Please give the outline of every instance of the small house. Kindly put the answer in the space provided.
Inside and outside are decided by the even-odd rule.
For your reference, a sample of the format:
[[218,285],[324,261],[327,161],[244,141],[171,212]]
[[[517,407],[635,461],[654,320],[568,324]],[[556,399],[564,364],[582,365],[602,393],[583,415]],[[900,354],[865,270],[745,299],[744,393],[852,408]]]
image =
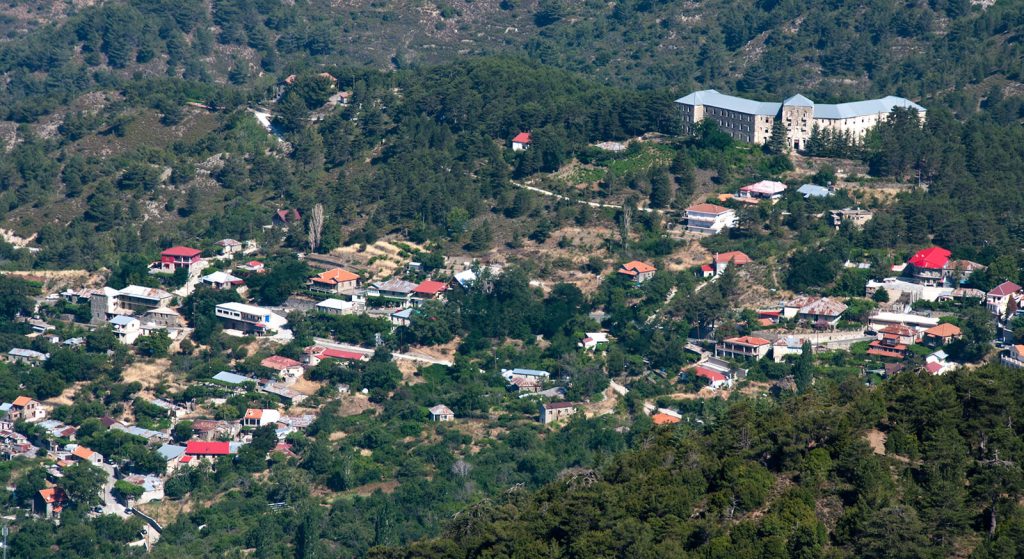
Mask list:
[[232,443],[219,441],[187,441],[185,455],[197,458],[215,458],[234,454],[232,446]]
[[909,352],[909,346],[917,342],[917,334],[913,329],[905,325],[900,324],[898,325],[889,325],[879,331],[878,338],[870,343],[867,353],[872,356],[900,359],[905,358]]
[[261,273],[265,271],[265,267],[264,263],[259,261],[254,260],[238,266],[238,269],[247,271],[255,273]]
[[403,302],[408,301],[411,296],[413,291],[418,285],[415,283],[406,281],[399,278],[393,278],[386,281],[373,283],[367,290],[367,297],[390,299]]
[[179,269],[184,268],[191,271],[195,268],[204,264],[201,256],[202,251],[194,248],[182,246],[175,246],[165,250],[160,253],[160,260],[157,268],[160,272],[167,273],[173,273]]
[[434,406],[429,409],[431,421],[440,422],[444,422],[453,421],[455,417],[453,410],[442,404]]
[[568,417],[576,413],[577,409],[577,404],[570,402],[553,402],[540,405],[540,422],[545,425],[559,421]]
[[126,345],[132,345],[138,338],[141,334],[142,328],[141,322],[136,318],[126,315],[116,315],[109,322],[115,335],[120,342]]
[[737,220],[737,216],[735,210],[714,204],[706,203],[701,203],[689,207],[685,209],[687,231],[696,233],[713,235],[720,233],[725,229],[735,227]]
[[39,490],[34,498],[34,511],[48,519],[55,519],[59,518],[61,511],[68,505],[70,501],[63,489],[59,487],[50,487]]
[[986,307],[991,313],[1000,316],[1005,315],[1010,304],[1010,300],[1014,298],[1014,303],[1018,302],[1024,289],[1019,285],[1013,282],[1006,281],[1000,284],[988,292],[985,297]]
[[742,187],[736,197],[736,200],[747,203],[756,203],[763,200],[770,200],[773,204],[781,199],[788,186],[780,182],[768,180],[763,180],[752,184]]
[[224,239],[214,243],[221,248],[222,255],[229,256],[241,252],[243,247],[242,243],[234,239]]
[[16,398],[10,405],[6,412],[6,417],[14,422],[21,420],[28,422],[34,422],[43,420],[46,416],[46,410],[40,403],[29,397],[23,395]]
[[233,275],[222,271],[217,271],[202,277],[201,280],[202,284],[210,287],[216,290],[227,290],[236,288],[244,285],[244,280]]
[[261,361],[261,366],[274,370],[280,378],[287,380],[295,381],[303,375],[304,368],[301,362],[283,356],[275,355],[266,358]]
[[635,260],[624,264],[616,273],[629,277],[635,283],[640,284],[652,278],[655,274],[657,270],[655,266],[649,263]]
[[814,301],[803,307],[799,311],[798,315],[800,319],[815,325],[823,325],[829,327],[835,327],[839,322],[843,313],[847,310],[848,306],[837,300],[826,297]]
[[49,356],[46,354],[33,350],[21,348],[13,348],[7,352],[5,359],[11,363],[22,363],[32,365],[36,365],[41,364],[47,360]]
[[277,422],[281,417],[280,411],[272,409],[259,409],[251,408],[246,410],[241,421],[242,427],[261,427],[267,425],[271,425]]
[[319,302],[315,306],[315,310],[322,313],[341,316],[351,314],[355,312],[356,302],[329,298]]
[[1000,360],[1001,364],[1007,367],[1018,369],[1024,369],[1024,344],[1017,344],[1012,346],[1000,355]]
[[651,416],[652,421],[655,425],[660,426],[671,425],[680,423],[681,419],[672,415],[666,413],[660,412]]
[[824,198],[832,196],[834,193],[830,188],[823,186],[808,183],[800,186],[797,190],[798,193],[802,195],[805,199],[810,198]]
[[531,134],[527,132],[522,132],[513,137],[511,143],[512,151],[522,151],[528,149],[530,146],[532,141]]
[[272,225],[280,227],[287,227],[293,224],[297,223],[301,224],[302,220],[301,215],[297,209],[278,209],[272,216]]
[[303,361],[310,366],[315,366],[325,359],[337,359],[345,361],[353,361],[362,362],[369,361],[371,354],[358,352],[341,350],[317,345],[313,345],[304,349]]
[[606,348],[609,343],[609,337],[607,333],[603,332],[592,332],[586,333],[585,337],[577,345],[587,351],[594,351]]
[[716,254],[713,258],[712,264],[715,276],[722,274],[726,270],[729,265],[740,267],[751,263],[752,259],[747,255],[740,251],[730,251],[724,253]]
[[698,365],[694,370],[694,375],[698,378],[702,378],[708,381],[708,385],[711,389],[716,390],[723,387],[727,387],[731,385],[731,380],[727,375],[720,371],[711,368]]
[[924,343],[933,346],[945,346],[962,337],[962,332],[960,328],[953,324],[947,323],[941,323],[938,325],[925,330],[923,339]]
[[715,356],[733,359],[750,359],[759,360],[767,355],[772,345],[770,341],[762,338],[751,336],[744,336],[740,337],[728,338],[715,345]]
[[396,326],[408,326],[411,324],[411,320],[414,310],[413,308],[405,308],[394,312],[389,315],[389,319],[392,324]]
[[311,290],[324,293],[339,294],[350,292],[358,287],[361,278],[356,274],[340,268],[335,268],[321,273],[313,277],[309,280],[308,285]]
[[420,301],[431,300],[438,300],[443,299],[443,294],[448,288],[448,283],[432,280],[425,280],[415,287],[412,291],[412,297]]
[[70,458],[76,461],[87,462],[93,465],[101,465],[103,462],[103,457],[101,454],[81,445],[73,445],[74,447],[71,452]]

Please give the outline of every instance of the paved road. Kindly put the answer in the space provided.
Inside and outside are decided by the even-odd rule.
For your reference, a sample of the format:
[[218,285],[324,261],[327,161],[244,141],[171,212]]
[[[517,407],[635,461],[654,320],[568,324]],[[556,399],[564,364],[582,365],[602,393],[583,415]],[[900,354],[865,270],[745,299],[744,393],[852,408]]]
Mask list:
[[[328,348],[359,353],[365,355],[372,356],[376,350],[354,345],[346,344],[323,338],[314,338],[314,343]],[[452,361],[434,358],[417,353],[392,353],[393,360],[405,360],[430,364],[434,364],[446,366],[453,366]]]
[[[598,208],[621,209],[622,205],[607,204],[583,200],[579,200],[555,193],[554,192],[520,183],[513,181],[509,181],[516,187],[527,190],[547,196],[562,200],[566,200]],[[648,212],[665,213],[661,210],[646,207],[644,208],[636,208],[640,211]]]

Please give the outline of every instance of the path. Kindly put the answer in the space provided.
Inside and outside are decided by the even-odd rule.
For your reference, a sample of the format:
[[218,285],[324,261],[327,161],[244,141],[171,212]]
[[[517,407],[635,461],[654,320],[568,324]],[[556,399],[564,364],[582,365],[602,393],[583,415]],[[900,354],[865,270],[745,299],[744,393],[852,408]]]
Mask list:
[[[622,209],[621,205],[608,204],[583,200],[574,199],[551,191],[527,185],[513,181],[509,181],[516,187],[561,200],[565,200],[597,208],[614,209]],[[646,207],[642,208],[637,208],[637,210],[647,212],[665,213],[664,210]]]
[[654,319],[658,317],[662,309],[666,308],[669,303],[674,297],[678,292],[677,286],[672,286],[666,297],[664,299],[663,304],[659,306],[658,310],[653,313],[646,319],[645,324],[650,324]]
[[[315,337],[314,342],[319,345],[332,349],[336,349],[372,356],[376,350],[354,345],[341,343],[328,339]],[[453,365],[452,361],[430,357],[417,353],[392,353],[393,360],[405,360],[423,363],[447,366],[449,367]]]

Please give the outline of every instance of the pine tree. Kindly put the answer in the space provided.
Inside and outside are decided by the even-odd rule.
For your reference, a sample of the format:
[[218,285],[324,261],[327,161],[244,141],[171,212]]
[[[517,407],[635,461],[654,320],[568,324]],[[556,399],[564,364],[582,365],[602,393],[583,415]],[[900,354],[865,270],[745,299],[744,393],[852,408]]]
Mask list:
[[782,155],[788,153],[789,149],[788,139],[787,141],[788,132],[784,123],[780,120],[776,119],[773,123],[772,128],[771,135],[764,147],[765,152],[774,155]]

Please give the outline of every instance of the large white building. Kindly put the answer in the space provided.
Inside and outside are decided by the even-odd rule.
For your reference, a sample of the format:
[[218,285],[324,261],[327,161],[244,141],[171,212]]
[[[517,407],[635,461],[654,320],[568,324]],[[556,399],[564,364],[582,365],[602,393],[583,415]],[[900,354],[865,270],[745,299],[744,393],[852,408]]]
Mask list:
[[686,226],[688,231],[707,234],[716,234],[721,232],[726,228],[730,228],[736,226],[737,216],[733,209],[709,203],[701,203],[686,208]]
[[696,91],[675,101],[680,108],[684,133],[691,133],[695,124],[706,118],[714,120],[722,130],[738,141],[765,144],[771,136],[772,127],[777,118],[786,126],[789,145],[796,149],[804,149],[815,124],[820,129],[851,133],[854,140],[861,140],[868,131],[884,119],[895,107],[910,108],[917,111],[921,120],[925,118],[926,109],[904,98],[892,96],[877,99],[837,104],[817,104],[802,95],[794,95],[781,103],[756,101],[723,94],[713,90]]
[[288,324],[286,319],[268,309],[241,303],[229,302],[220,304],[215,307],[215,314],[224,323],[225,327],[240,330],[247,333],[254,333],[260,335],[272,330],[280,330]]
[[142,315],[150,311],[168,308],[173,300],[173,295],[165,290],[134,285],[130,285],[120,290],[107,287],[93,293],[90,298],[92,324],[102,324],[119,315]]

